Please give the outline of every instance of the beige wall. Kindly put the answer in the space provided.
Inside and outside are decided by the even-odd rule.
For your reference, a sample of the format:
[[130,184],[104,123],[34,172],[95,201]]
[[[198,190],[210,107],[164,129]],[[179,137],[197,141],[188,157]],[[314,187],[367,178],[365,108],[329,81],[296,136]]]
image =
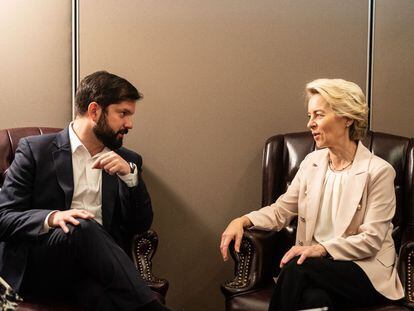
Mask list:
[[223,0],[201,1],[170,0],[166,1],[140,1],[90,0],[80,2],[81,77],[98,69],[105,69],[128,78],[144,92],[144,99],[137,108],[135,129],[128,135],[127,145],[143,154],[145,169],[144,175],[152,195],[155,212],[154,226],[160,235],[160,247],[154,262],[154,268],[157,275],[170,279],[169,304],[174,310],[223,310],[223,299],[219,290],[219,284],[232,276],[232,263],[223,264],[217,249],[221,233],[229,219],[261,206],[261,149],[266,138],[276,133],[305,130],[306,112],[304,106],[303,89],[306,82],[319,77],[341,77],[355,81],[365,88],[367,26],[367,1],[273,1]]
[[405,136],[414,136],[414,45],[414,1],[410,0],[396,0],[392,1],[384,0],[377,0],[376,5],[374,67],[373,101],[372,118],[372,129],[379,131],[383,131]]
[[[89,0],[80,2],[81,76],[99,69],[106,69],[130,79],[146,96],[137,109],[135,129],[128,135],[127,145],[144,156],[145,177],[152,196],[156,215],[154,225],[160,236],[160,247],[154,262],[154,269],[157,274],[170,280],[169,305],[176,310],[222,310],[224,303],[218,285],[232,275],[232,263],[221,263],[218,251],[220,235],[227,222],[234,217],[259,207],[261,188],[261,149],[266,138],[276,133],[305,130],[304,83],[317,77],[341,77],[357,82],[365,90],[368,1],[297,0],[293,1],[273,0],[253,1],[243,0],[209,1],[193,0],[137,1]],[[0,4],[0,72],[3,78],[0,84],[0,128],[35,125],[63,126],[71,119],[71,34],[71,0],[2,0]],[[413,136],[412,74],[414,65],[413,50],[414,8],[411,0],[377,0],[372,129]]]
[[71,1],[40,0],[1,0],[0,5],[0,73],[1,77],[0,90],[0,128],[5,128],[25,126],[48,126],[63,127],[71,118]]

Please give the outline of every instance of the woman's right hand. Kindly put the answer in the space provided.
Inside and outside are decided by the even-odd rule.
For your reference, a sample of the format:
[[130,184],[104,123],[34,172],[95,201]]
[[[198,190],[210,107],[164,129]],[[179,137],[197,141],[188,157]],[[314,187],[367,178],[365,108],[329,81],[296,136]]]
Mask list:
[[246,216],[242,216],[231,221],[223,233],[221,238],[220,249],[223,260],[226,261],[228,260],[228,246],[233,239],[235,242],[235,251],[239,253],[240,249],[241,241],[243,236],[244,228],[249,227],[253,225],[249,218]]

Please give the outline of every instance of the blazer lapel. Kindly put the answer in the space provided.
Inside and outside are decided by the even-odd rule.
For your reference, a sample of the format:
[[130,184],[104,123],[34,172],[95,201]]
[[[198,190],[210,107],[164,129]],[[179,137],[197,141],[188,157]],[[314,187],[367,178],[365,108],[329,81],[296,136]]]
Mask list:
[[54,162],[54,166],[58,183],[62,190],[65,196],[65,209],[70,209],[73,195],[73,187],[74,189],[73,176],[72,157],[69,137],[68,128],[66,128],[58,133],[55,140],[55,144],[57,148],[52,154]]
[[319,158],[314,159],[307,173],[307,196],[306,219],[306,241],[311,241],[313,237],[316,222],[320,205],[321,196],[327,168],[328,164],[328,149],[323,149]]
[[367,180],[368,174],[368,169],[371,157],[371,154],[368,149],[363,146],[361,142],[359,142],[354,161],[349,173],[348,180],[344,187],[339,206],[337,211],[334,229],[335,231],[335,236],[342,236],[342,235],[348,227],[351,222],[353,217],[356,212],[357,208],[360,203]]
[[118,177],[115,175],[111,175],[107,174],[103,169],[102,172],[102,218],[103,226],[109,231],[112,220],[114,209],[115,208],[118,191]]

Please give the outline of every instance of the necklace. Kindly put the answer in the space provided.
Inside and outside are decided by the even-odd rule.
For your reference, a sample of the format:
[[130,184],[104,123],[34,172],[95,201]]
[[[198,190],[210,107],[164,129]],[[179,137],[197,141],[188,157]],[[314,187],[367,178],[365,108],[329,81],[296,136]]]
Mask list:
[[351,161],[346,165],[342,168],[340,169],[336,169],[331,160],[330,158],[328,162],[330,168],[334,171],[339,172],[344,170],[350,166],[353,162],[353,160]]

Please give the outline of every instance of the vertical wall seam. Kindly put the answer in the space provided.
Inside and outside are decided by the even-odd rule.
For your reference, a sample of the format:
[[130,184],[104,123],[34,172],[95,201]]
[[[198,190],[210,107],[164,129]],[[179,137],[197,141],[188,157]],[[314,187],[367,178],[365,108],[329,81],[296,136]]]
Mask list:
[[75,116],[75,95],[77,87],[79,83],[79,65],[80,67],[79,58],[79,0],[72,0],[72,120]]
[[369,108],[368,129],[372,130],[373,106],[372,100],[373,94],[373,83],[374,57],[375,23],[375,12],[376,0],[368,0],[368,29],[367,52],[367,67],[366,90],[366,95],[367,103]]

